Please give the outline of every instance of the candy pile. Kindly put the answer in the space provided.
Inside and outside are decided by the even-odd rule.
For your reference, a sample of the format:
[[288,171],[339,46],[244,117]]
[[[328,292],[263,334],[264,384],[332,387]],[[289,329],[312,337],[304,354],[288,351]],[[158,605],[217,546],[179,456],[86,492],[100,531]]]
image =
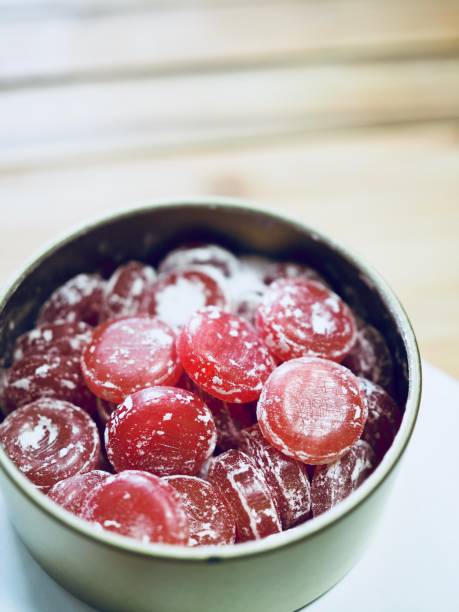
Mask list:
[[0,442],[14,463],[32,483],[57,504],[98,527],[147,542],[194,546],[240,542],[262,538],[293,527],[327,511],[354,491],[381,461],[398,431],[402,414],[392,397],[393,363],[385,340],[375,328],[359,319],[316,271],[299,263],[281,263],[255,256],[237,257],[217,245],[204,245],[178,248],[165,257],[156,270],[135,260],[119,267],[107,282],[97,274],[80,274],[55,291],[41,307],[36,328],[18,337],[11,367],[3,373],[0,396],[5,419],[0,426]]

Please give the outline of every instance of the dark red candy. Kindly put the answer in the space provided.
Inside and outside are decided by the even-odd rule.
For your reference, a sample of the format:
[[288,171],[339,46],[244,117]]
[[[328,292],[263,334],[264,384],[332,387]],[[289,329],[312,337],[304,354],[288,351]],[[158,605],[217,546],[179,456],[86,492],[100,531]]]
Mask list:
[[58,482],[69,477],[96,469],[99,463],[100,443],[96,425],[84,411],[68,402],[47,398],[42,398],[19,408],[8,416],[0,426],[0,441],[6,453],[24,475],[41,490],[46,491]]
[[247,403],[257,399],[267,378],[274,367],[274,361],[252,327],[246,320],[215,307],[207,307],[195,313],[183,328],[178,338],[177,347],[180,360],[188,376],[205,391],[211,395],[226,402]]
[[390,395],[381,387],[370,381],[359,377],[359,382],[362,393],[368,409],[368,416],[362,436],[362,438],[369,443],[375,454],[375,465],[379,464],[387,451],[390,447],[399,429],[402,419],[402,412]]
[[128,470],[118,474],[111,476],[95,488],[88,498],[82,512],[82,517],[95,523],[101,528],[148,543],[160,543],[186,545],[189,537],[188,520],[178,494],[172,486],[163,480],[149,473],[133,470]]
[[268,379],[257,406],[257,417],[263,436],[274,446],[284,454],[308,464],[317,464],[330,463],[346,452],[361,436],[367,416],[367,409],[360,391],[358,379],[346,368],[331,361],[312,357],[305,357],[286,362],[277,368]]
[[142,310],[141,306],[145,297],[150,291],[156,277],[154,269],[150,266],[137,261],[130,261],[117,268],[112,275],[106,285],[100,313],[99,322],[121,317],[134,316],[140,314]]
[[374,466],[374,458],[372,449],[365,441],[359,440],[348,452],[335,462],[327,465],[316,466],[311,488],[312,506],[313,515],[317,516],[325,512],[343,500],[362,484],[371,472]]
[[217,245],[209,244],[197,245],[199,246],[181,247],[170,252],[160,263],[158,268],[160,273],[164,273],[190,267],[203,267],[209,271],[214,270],[226,277],[231,277],[238,267],[238,262],[235,256],[225,249]]
[[146,316],[120,318],[102,323],[94,330],[92,340],[83,353],[82,360],[83,375],[90,390],[98,397],[113,403],[119,403],[129,394],[149,386],[175,384],[180,376],[181,370],[175,347],[175,335],[172,329],[160,320]]
[[312,355],[339,362],[347,355],[355,341],[356,325],[351,311],[341,298],[322,284],[299,277],[298,278],[278,280],[270,285],[257,311],[256,322],[260,335],[273,355],[280,361],[285,361],[299,357]]
[[96,412],[95,399],[86,386],[82,375],[79,358],[75,356],[67,356],[52,352],[36,355],[32,352],[27,354],[17,362],[7,371],[5,385],[5,407],[8,412],[42,397],[47,397],[67,401],[77,405],[93,416]]
[[309,518],[311,504],[310,493],[310,485],[306,465],[285,455],[272,446],[262,435],[258,425],[253,426],[241,432],[241,449],[253,458],[257,466],[261,470],[272,493],[284,530]]
[[168,483],[173,486],[180,496],[181,503],[185,510],[189,524],[189,546],[218,545],[231,544],[235,542],[235,536],[236,528],[233,516],[222,496],[217,489],[208,482],[196,477],[179,475],[165,478]]
[[107,424],[105,435],[105,443],[109,460],[117,471],[128,469],[140,469],[162,476],[179,474],[194,475],[199,472],[205,460],[213,454],[216,442],[216,431],[211,412],[199,397],[185,390],[169,387],[151,387],[137,392],[127,397],[124,401],[111,415]]
[[144,303],[144,308],[149,314],[154,315],[175,329],[179,328],[185,324],[193,313],[203,307],[212,305],[222,307],[226,307],[226,298],[223,290],[214,278],[202,270],[188,268],[169,272],[160,276],[153,286]]
[[388,347],[384,338],[378,330],[369,324],[361,323],[358,329],[355,342],[352,348],[342,363],[358,376],[365,378],[379,385],[390,392],[393,386],[393,380],[394,364]]
[[72,278],[53,292],[40,309],[37,324],[48,323],[52,323],[61,320],[72,322],[82,321],[92,325],[97,325],[102,302],[105,283],[98,274],[86,274],[82,273]]
[[281,531],[281,525],[272,494],[268,487],[262,472],[256,466],[253,460],[246,453],[236,450],[229,450],[215,458],[212,462],[208,475],[208,480],[221,492],[232,511],[236,524],[236,540],[240,542],[259,539]]
[[54,323],[45,323],[31,330],[26,332],[17,338],[14,353],[14,361],[17,361],[30,354],[56,353],[60,355],[80,356],[84,347],[88,344],[91,339],[92,333],[92,327],[86,323],[80,321],[74,322],[61,321]]
[[48,497],[66,510],[78,516],[80,516],[89,494],[100,484],[110,477],[110,473],[100,470],[93,470],[82,474],[76,474],[57,483],[49,490]]

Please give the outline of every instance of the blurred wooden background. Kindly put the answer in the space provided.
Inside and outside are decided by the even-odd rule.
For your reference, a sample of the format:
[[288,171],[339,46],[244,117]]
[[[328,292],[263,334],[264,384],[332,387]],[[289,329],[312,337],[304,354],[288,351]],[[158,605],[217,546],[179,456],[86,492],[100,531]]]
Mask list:
[[459,0],[333,0],[0,0],[0,276],[2,280],[41,244],[70,225],[111,208],[174,194],[221,194],[251,198],[286,211],[327,232],[366,256],[396,289],[415,325],[424,357],[459,377]]

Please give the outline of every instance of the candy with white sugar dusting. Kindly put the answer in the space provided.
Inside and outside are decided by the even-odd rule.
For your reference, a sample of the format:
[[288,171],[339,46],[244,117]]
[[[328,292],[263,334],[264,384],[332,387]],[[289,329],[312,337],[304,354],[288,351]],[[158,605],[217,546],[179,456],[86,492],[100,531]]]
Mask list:
[[201,245],[180,247],[170,252],[166,256],[160,263],[158,268],[160,273],[164,273],[190,267],[202,267],[211,271],[213,270],[225,277],[231,277],[238,268],[238,262],[235,256],[227,250],[220,246],[212,244],[203,244]]
[[71,322],[61,321],[59,322],[42,324],[33,329],[26,332],[17,338],[13,355],[14,361],[20,361],[25,355],[34,354],[54,353],[60,355],[73,356],[80,357],[84,347],[90,342],[92,335],[92,327],[86,323],[82,322]]
[[66,510],[78,516],[80,516],[89,494],[100,484],[110,477],[110,473],[100,470],[93,470],[82,474],[76,474],[57,483],[48,491],[48,497]]

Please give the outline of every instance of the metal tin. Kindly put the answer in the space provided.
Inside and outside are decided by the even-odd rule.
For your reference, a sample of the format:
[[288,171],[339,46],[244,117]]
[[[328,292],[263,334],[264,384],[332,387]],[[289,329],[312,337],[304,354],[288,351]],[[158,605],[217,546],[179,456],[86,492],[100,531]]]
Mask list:
[[300,223],[248,203],[220,198],[202,198],[157,203],[110,216],[75,231],[49,246],[17,275],[0,299],[0,354],[7,365],[15,337],[32,326],[40,303],[60,284],[78,272],[98,269],[107,274],[121,261],[134,257],[154,263],[169,249],[179,243],[201,240],[218,242],[238,252],[257,253],[283,259],[293,259],[313,264],[350,304],[385,335],[396,363],[396,396],[405,409],[402,426],[391,448],[378,468],[356,492],[326,514],[286,532],[259,541],[224,547],[185,548],[143,544],[108,532],[95,531],[91,525],[64,511],[35,489],[0,450],[0,481],[11,521],[29,551],[50,575],[79,598],[101,609],[111,611],[154,612],[292,612],[321,595],[349,571],[367,544],[392,484],[398,463],[409,441],[418,413],[421,391],[421,370],[418,350],[410,322],[396,297],[380,276],[358,258],[329,239]]

